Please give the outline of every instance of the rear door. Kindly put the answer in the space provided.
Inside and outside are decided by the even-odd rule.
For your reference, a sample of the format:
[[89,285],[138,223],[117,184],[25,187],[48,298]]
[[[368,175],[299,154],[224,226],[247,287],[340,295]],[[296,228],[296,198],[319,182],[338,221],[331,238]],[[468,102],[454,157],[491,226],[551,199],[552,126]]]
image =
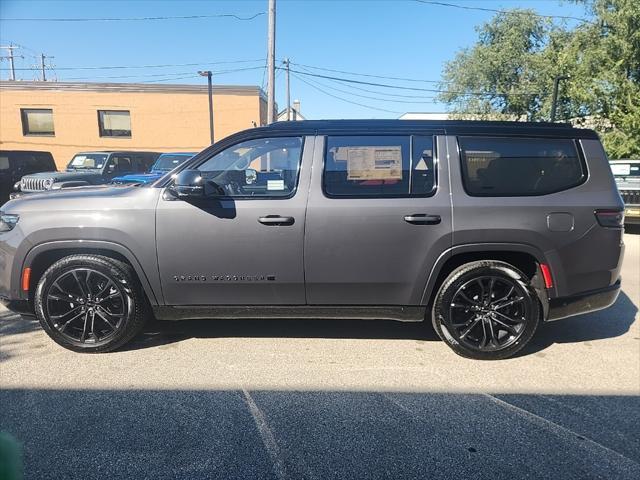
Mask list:
[[305,233],[305,267],[307,302],[314,305],[338,304],[349,305],[420,305],[427,278],[434,263],[441,253],[451,246],[452,220],[446,144],[435,135],[441,132],[432,131],[414,135],[337,135],[317,137]]

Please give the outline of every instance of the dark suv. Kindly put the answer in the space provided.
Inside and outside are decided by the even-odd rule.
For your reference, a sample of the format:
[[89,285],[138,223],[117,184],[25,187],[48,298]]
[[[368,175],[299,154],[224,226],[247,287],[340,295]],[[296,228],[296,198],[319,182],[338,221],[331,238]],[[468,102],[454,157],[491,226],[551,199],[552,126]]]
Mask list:
[[[159,152],[143,152],[121,151],[111,152],[104,151],[100,152],[85,152],[76,154],[68,164],[64,172],[49,171],[22,177],[18,190],[23,194],[81,186],[105,184],[110,182],[113,177],[129,174],[146,172],[159,156]],[[21,195],[14,194],[13,198]]]
[[56,165],[51,152],[39,151],[0,150],[0,205],[8,200],[15,184],[25,175],[39,172],[56,170]]
[[496,122],[378,121],[287,121],[238,133],[211,146],[148,186],[72,189],[53,195],[34,195],[8,202],[2,209],[0,231],[0,295],[9,309],[36,314],[45,331],[62,346],[79,352],[104,352],[123,346],[139,332],[145,319],[252,318],[316,318],[320,317],[432,321],[438,335],[458,354],[483,360],[510,357],[530,341],[540,323],[607,307],[618,297],[623,246],[623,206],[602,146],[595,132],[557,124]]

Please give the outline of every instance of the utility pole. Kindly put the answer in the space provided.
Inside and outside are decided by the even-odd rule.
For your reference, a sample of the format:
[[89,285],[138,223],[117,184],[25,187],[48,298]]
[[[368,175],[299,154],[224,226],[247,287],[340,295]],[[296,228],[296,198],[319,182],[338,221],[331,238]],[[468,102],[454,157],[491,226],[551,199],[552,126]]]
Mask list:
[[553,93],[551,112],[550,119],[551,122],[555,122],[557,106],[559,83],[561,80],[565,80],[569,79],[569,76],[556,76],[554,80]]
[[211,144],[215,143],[214,142],[214,133],[213,112],[212,75],[212,71],[199,71],[198,74],[202,76],[206,76],[208,81],[208,92],[209,114],[210,140]]
[[276,0],[268,0],[268,43],[267,62],[268,76],[267,99],[267,123],[269,124],[275,122],[275,41],[276,7]]
[[41,54],[41,61],[40,65],[41,69],[41,75],[43,83],[45,80],[46,82],[45,60],[47,58],[42,52]]
[[286,70],[286,92],[287,114],[287,121],[292,120],[291,110],[290,89],[290,62],[288,57],[284,62]]
[[15,72],[14,57],[13,50],[17,48],[19,48],[11,44],[8,46],[4,46],[0,47],[0,48],[8,50],[9,53],[7,57],[0,57],[3,59],[8,57],[10,69],[10,80],[12,81],[16,81]]

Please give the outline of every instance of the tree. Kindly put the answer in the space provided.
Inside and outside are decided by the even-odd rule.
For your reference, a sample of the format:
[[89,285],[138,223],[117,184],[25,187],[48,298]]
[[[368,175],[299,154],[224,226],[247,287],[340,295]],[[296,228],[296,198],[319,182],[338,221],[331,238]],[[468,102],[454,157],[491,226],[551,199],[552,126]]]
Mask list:
[[444,66],[441,98],[456,115],[493,118],[497,115],[513,119],[534,121],[550,119],[553,83],[556,76],[570,76],[561,86],[557,118],[593,128],[600,132],[609,155],[613,158],[640,156],[640,8],[636,0],[575,0],[585,5],[590,15],[590,20],[570,28],[563,24],[555,24],[547,18],[537,16],[533,11],[517,9],[498,14],[487,23],[478,27],[479,38],[475,45],[458,53],[454,59]]

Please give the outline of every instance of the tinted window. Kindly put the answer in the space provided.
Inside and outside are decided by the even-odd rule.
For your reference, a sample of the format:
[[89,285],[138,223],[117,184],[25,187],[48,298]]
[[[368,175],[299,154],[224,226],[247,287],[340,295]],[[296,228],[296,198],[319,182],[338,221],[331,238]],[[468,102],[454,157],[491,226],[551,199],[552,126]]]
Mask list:
[[54,135],[53,113],[52,109],[21,109],[22,125],[24,135],[39,135],[50,136]]
[[[435,189],[435,179],[433,141],[432,137],[386,136],[336,136],[327,138],[324,177],[324,191],[329,196],[360,196],[364,197],[430,195]],[[409,147],[413,141],[413,148]]]
[[126,110],[118,111],[98,110],[99,131],[101,137],[131,137],[131,125],[130,112]]
[[519,196],[542,195],[567,189],[582,183],[586,175],[574,141],[569,139],[464,137],[459,137],[462,159],[463,180],[467,192],[473,196]]
[[292,196],[296,189],[303,142],[300,137],[277,137],[251,140],[239,143],[219,153],[207,160],[198,168],[206,180],[213,182],[229,197],[287,197]]
[[172,170],[185,161],[191,157],[191,155],[182,155],[162,154],[152,166],[152,170],[163,171],[168,171]]
[[10,168],[9,157],[4,155],[0,155],[0,170],[7,170]]

